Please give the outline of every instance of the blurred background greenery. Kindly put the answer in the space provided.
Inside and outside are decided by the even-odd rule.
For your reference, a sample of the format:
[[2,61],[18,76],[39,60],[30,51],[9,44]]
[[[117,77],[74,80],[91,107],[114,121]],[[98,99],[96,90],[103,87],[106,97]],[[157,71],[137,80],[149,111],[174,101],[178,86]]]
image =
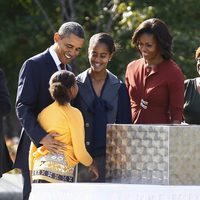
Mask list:
[[87,50],[88,44],[88,40],[92,34],[102,31],[110,33],[114,37],[116,42],[121,46],[110,63],[109,69],[118,76],[123,79],[127,64],[132,60],[139,57],[138,53],[131,45],[131,37],[134,30],[139,23],[148,18],[155,17],[162,19],[166,22],[174,39],[173,47],[174,53],[174,58],[181,68],[186,78],[197,77],[194,55],[195,51],[200,44],[200,11],[199,13],[200,4],[200,0],[141,0],[95,0],[97,1],[86,0],[0,0],[0,20],[1,24],[0,39],[0,65],[5,71],[13,104],[13,111],[5,121],[6,132],[11,135],[19,135],[20,127],[16,118],[14,109],[19,70],[26,59],[48,48],[53,42],[53,34],[64,21],[76,21],[84,26],[86,33],[86,42],[81,54],[72,64],[75,74],[77,74],[88,67]]

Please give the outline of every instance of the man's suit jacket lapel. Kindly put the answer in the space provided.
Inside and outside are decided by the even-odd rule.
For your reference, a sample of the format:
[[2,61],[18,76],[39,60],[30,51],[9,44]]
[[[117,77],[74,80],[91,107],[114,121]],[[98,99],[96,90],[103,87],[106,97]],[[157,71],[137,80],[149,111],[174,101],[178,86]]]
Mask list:
[[[58,69],[54,61],[52,56],[51,55],[49,51],[49,49],[47,49],[47,50],[43,52],[44,59],[45,65],[45,67],[51,71],[55,72],[55,71],[59,70]],[[49,67],[46,67],[47,66]]]

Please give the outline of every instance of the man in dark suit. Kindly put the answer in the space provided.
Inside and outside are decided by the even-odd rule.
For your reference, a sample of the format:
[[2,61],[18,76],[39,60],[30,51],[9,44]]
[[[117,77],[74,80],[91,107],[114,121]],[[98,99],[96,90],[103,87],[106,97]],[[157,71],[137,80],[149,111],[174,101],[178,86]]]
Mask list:
[[58,141],[54,140],[54,137],[58,135],[58,133],[48,134],[40,127],[37,121],[37,116],[41,110],[53,102],[53,101],[48,90],[49,86],[49,80],[52,74],[58,70],[61,70],[61,64],[64,64],[67,70],[70,70],[68,63],[78,55],[84,43],[84,32],[83,27],[79,24],[75,22],[68,22],[64,23],[54,35],[54,44],[50,48],[43,52],[30,58],[24,62],[19,74],[19,78],[17,95],[16,102],[16,112],[22,126],[22,130],[20,140],[14,165],[15,168],[20,168],[22,172],[23,180],[24,178],[23,187],[23,200],[28,199],[30,194],[31,189],[29,169],[28,162],[28,158],[30,143],[32,140],[37,147],[43,145],[50,151],[54,153],[59,153],[65,146],[64,144]]
[[0,69],[0,177],[2,177],[2,174],[12,169],[13,165],[12,167],[13,164],[11,159],[5,142],[5,138],[3,132],[3,117],[7,115],[10,111],[11,110],[11,106],[10,95],[6,84],[6,80],[5,75],[2,69]]

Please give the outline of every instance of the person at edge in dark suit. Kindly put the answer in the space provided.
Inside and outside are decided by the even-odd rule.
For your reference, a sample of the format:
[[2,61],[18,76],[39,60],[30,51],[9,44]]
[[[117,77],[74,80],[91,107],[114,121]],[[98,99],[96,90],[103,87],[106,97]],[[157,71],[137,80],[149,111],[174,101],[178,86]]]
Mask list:
[[0,69],[0,176],[1,178],[3,174],[11,170],[13,166],[13,164],[8,151],[5,140],[5,137],[3,133],[3,117],[7,115],[10,112],[11,108],[10,96],[6,83],[6,78],[4,73],[2,69]]
[[54,35],[54,44],[49,48],[43,52],[36,55],[26,60],[23,64],[19,74],[18,87],[16,101],[16,113],[22,127],[22,130],[15,160],[14,167],[21,169],[23,178],[23,200],[29,199],[31,188],[30,176],[28,163],[29,151],[31,140],[35,145],[36,147],[45,146],[47,150],[53,153],[58,153],[67,147],[63,143],[53,138],[59,134],[57,133],[47,134],[41,127],[37,121],[37,116],[43,109],[53,102],[48,89],[49,87],[49,81],[52,74],[59,70],[61,70],[64,64],[65,69],[71,71],[71,67],[68,64],[79,54],[84,42],[85,35],[83,27],[78,22],[67,22],[62,24],[58,31]]
[[81,164],[78,165],[78,182],[105,182],[106,147],[106,128],[107,124],[131,124],[131,110],[128,92],[124,83],[115,75],[108,70],[109,62],[116,51],[116,45],[112,37],[107,33],[97,33],[90,38],[88,52],[90,67],[77,76],[77,83],[79,87],[79,91],[77,97],[74,101],[74,106],[78,108],[82,112],[85,124],[85,142],[87,150],[93,158],[99,171],[99,178],[95,181],[91,179],[93,175],[89,172],[87,168]]

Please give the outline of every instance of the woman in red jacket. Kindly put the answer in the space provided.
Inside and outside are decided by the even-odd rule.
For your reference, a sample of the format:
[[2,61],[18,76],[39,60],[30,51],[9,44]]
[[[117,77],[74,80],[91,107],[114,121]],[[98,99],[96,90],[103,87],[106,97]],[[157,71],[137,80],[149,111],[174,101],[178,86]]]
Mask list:
[[131,101],[132,119],[132,123],[143,124],[160,124],[181,123],[183,114],[184,94],[184,75],[179,67],[172,59],[172,38],[165,23],[159,19],[153,18],[144,21],[137,27],[132,37],[132,42],[137,48],[142,58],[135,60],[128,64],[125,77],[126,83]]

